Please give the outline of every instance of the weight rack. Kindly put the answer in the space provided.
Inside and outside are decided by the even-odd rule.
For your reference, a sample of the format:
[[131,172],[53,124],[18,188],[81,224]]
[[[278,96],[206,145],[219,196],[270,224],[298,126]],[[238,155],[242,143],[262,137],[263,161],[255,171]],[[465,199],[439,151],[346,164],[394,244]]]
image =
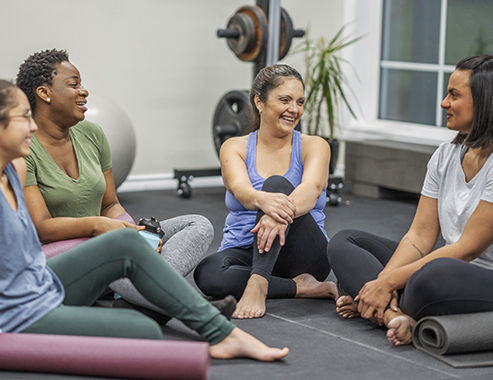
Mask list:
[[[253,79],[262,68],[274,64],[286,56],[291,46],[292,38],[304,37],[305,31],[300,29],[294,29],[292,20],[287,11],[280,6],[280,0],[257,0],[255,6],[243,6],[228,20],[226,28],[217,30],[217,37],[227,39],[228,46],[241,61],[253,62]],[[226,93],[219,101],[214,114],[212,131],[214,144],[218,157],[221,145],[227,138],[249,134],[251,126],[250,106],[248,90],[233,90]],[[201,177],[222,175],[220,168],[206,168],[204,169],[174,169],[174,179],[178,180],[177,193],[182,198],[190,198],[192,193],[190,182],[194,177]],[[330,177],[328,185],[329,193],[326,200],[331,205],[337,205],[342,201],[338,191],[343,188],[342,178],[336,177]],[[300,123],[295,128],[300,131]]]

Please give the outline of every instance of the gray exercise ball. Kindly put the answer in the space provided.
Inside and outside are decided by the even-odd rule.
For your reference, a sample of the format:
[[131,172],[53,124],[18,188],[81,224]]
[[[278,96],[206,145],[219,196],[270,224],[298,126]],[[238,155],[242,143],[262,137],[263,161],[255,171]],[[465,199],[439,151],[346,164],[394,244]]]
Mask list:
[[105,97],[93,91],[90,91],[87,104],[88,109],[85,114],[86,120],[96,123],[102,128],[109,142],[112,158],[112,166],[116,189],[121,185],[128,175],[134,162],[136,151],[136,136],[131,122],[124,110],[112,101]]

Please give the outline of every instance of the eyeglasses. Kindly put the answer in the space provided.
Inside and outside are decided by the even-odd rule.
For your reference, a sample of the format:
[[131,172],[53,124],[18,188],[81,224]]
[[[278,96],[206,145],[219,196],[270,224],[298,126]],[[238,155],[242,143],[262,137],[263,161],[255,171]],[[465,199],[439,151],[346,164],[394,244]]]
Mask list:
[[7,117],[10,119],[19,118],[23,118],[29,123],[31,123],[33,121],[33,117],[31,112],[30,111],[26,113],[21,115],[12,115]]

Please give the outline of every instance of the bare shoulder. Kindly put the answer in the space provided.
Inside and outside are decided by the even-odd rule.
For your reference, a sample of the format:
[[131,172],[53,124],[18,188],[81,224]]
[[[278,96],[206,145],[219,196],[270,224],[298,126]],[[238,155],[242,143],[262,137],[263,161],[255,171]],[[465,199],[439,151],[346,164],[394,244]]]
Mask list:
[[23,186],[25,183],[27,169],[25,161],[23,157],[13,159],[12,163],[16,170]]
[[248,135],[244,136],[234,137],[227,139],[221,146],[220,153],[220,157],[234,155],[239,155],[243,157],[246,155],[246,150],[248,139]]
[[317,154],[317,155],[322,154],[330,154],[330,147],[327,141],[319,136],[315,136],[302,134],[301,137],[302,151],[302,155],[306,157],[306,155]]

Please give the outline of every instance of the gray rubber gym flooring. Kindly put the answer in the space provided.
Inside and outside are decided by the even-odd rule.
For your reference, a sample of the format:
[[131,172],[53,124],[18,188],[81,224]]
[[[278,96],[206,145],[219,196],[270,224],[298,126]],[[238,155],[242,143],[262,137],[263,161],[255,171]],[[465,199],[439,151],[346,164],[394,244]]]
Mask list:
[[[291,351],[284,361],[272,363],[261,363],[245,359],[238,359],[226,361],[211,360],[210,379],[349,379],[452,379],[456,378],[475,379],[493,379],[493,367],[469,369],[455,369],[416,350],[412,346],[392,347],[385,338],[385,330],[360,319],[354,320],[344,320],[337,315],[333,301],[291,299],[287,300],[267,300],[267,313],[262,319],[254,320],[233,321],[236,325],[274,346],[288,346]],[[355,196],[344,191],[344,203],[338,207],[326,207],[326,228],[330,236],[343,228],[358,228],[394,239],[399,239],[409,226],[416,207],[416,199],[400,194],[391,198],[375,200]],[[207,216],[216,228],[215,237],[210,249],[211,254],[219,245],[222,227],[226,213],[223,188],[193,189],[193,197],[187,200],[178,198],[174,191],[156,191],[125,193],[119,195],[122,203],[134,218],[154,216],[161,219],[187,213],[197,213]],[[87,377],[11,372],[0,372],[0,379],[86,379]],[[198,339],[196,335],[177,321],[173,320],[163,329],[168,339]]]

